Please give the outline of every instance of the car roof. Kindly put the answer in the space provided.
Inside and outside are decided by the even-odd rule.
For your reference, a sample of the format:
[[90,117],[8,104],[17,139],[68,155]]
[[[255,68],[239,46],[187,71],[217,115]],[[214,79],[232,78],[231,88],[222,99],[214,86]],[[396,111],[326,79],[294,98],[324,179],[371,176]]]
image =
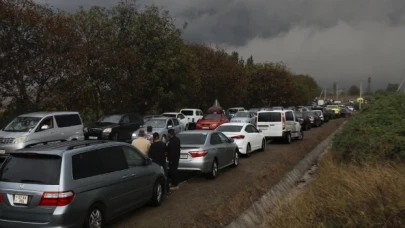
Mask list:
[[220,125],[221,126],[239,126],[252,125],[249,123],[242,123],[233,122],[229,123],[225,123]]
[[41,154],[62,156],[66,152],[84,148],[88,149],[90,147],[95,149],[100,148],[107,146],[112,146],[117,145],[121,146],[130,145],[127,143],[119,142],[104,140],[77,140],[73,141],[58,142],[56,141],[52,142],[48,142],[48,144],[38,143],[36,146],[35,144],[29,147],[11,152],[9,153],[12,154],[35,153]]
[[163,114],[162,112],[162,116],[164,114],[173,114],[178,115],[176,114],[181,114],[183,113],[175,112],[164,112]]
[[61,115],[74,114],[78,114],[78,112],[72,111],[65,111],[63,112],[35,112],[23,114],[18,116],[19,117],[40,117],[40,118],[50,115],[57,115],[57,114]]
[[183,131],[178,134],[178,135],[181,134],[210,134],[215,131],[211,130],[192,130],[190,131]]
[[149,119],[161,119],[165,120],[170,119],[176,119],[172,117],[159,116],[155,116],[157,117],[153,117]]
[[244,109],[244,107],[233,107],[231,108],[227,108],[230,109]]

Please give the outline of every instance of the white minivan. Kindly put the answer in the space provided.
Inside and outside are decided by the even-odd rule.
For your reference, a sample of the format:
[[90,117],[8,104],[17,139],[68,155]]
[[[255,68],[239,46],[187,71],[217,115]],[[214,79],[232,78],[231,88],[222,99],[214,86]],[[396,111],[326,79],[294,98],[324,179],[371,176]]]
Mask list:
[[299,139],[299,140],[303,139],[304,135],[301,129],[301,125],[297,120],[295,116],[293,111],[289,110],[279,110],[275,111],[259,111],[257,114],[257,126],[262,132],[266,139],[283,139],[286,143],[290,144],[292,139]]
[[78,112],[36,112],[21,115],[17,117],[7,125],[7,126],[0,130],[0,154],[3,154],[24,148],[29,145],[49,141],[61,141],[84,140],[83,125],[81,118]]

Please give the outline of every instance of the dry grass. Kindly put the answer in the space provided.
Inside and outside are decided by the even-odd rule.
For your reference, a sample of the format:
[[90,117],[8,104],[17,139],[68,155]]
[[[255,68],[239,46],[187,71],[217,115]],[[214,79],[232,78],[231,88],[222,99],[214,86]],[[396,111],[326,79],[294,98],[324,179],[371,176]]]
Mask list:
[[392,165],[382,164],[366,165],[361,167],[353,165],[346,165],[334,163],[330,154],[327,154],[321,164],[315,175],[316,181],[314,181],[304,188],[297,198],[288,203],[282,204],[274,211],[274,218],[266,222],[265,227],[368,227],[405,227],[405,165],[401,164]]

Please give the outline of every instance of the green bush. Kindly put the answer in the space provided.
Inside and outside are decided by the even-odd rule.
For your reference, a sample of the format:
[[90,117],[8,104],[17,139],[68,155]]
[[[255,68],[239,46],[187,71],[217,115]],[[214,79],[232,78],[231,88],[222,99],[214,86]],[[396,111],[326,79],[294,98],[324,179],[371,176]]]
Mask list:
[[346,162],[353,161],[361,163],[367,160],[373,159],[380,160],[405,161],[405,94],[401,93],[394,93],[388,95],[380,96],[373,103],[366,106],[356,115],[348,121],[342,132],[337,135],[334,139],[333,150],[335,159]]

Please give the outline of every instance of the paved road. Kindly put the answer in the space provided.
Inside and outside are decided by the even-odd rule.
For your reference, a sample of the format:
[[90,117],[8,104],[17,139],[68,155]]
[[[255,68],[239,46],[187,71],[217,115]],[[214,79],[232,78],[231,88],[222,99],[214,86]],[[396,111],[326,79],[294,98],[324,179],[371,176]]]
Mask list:
[[289,171],[309,152],[318,144],[325,139],[343,123],[343,119],[330,121],[320,128],[314,128],[306,132],[303,141],[294,141],[291,145],[279,144],[269,144],[265,152],[254,152],[251,157],[240,159],[240,165],[236,168],[228,168],[220,172],[218,178],[214,180],[209,180],[202,176],[195,176],[195,173],[182,173],[182,180],[190,179],[180,186],[180,190],[170,194],[160,207],[156,208],[150,207],[144,207],[129,213],[111,222],[108,227],[140,227],[144,228],[151,227],[222,227],[230,222],[264,194],[269,188],[275,184]]

